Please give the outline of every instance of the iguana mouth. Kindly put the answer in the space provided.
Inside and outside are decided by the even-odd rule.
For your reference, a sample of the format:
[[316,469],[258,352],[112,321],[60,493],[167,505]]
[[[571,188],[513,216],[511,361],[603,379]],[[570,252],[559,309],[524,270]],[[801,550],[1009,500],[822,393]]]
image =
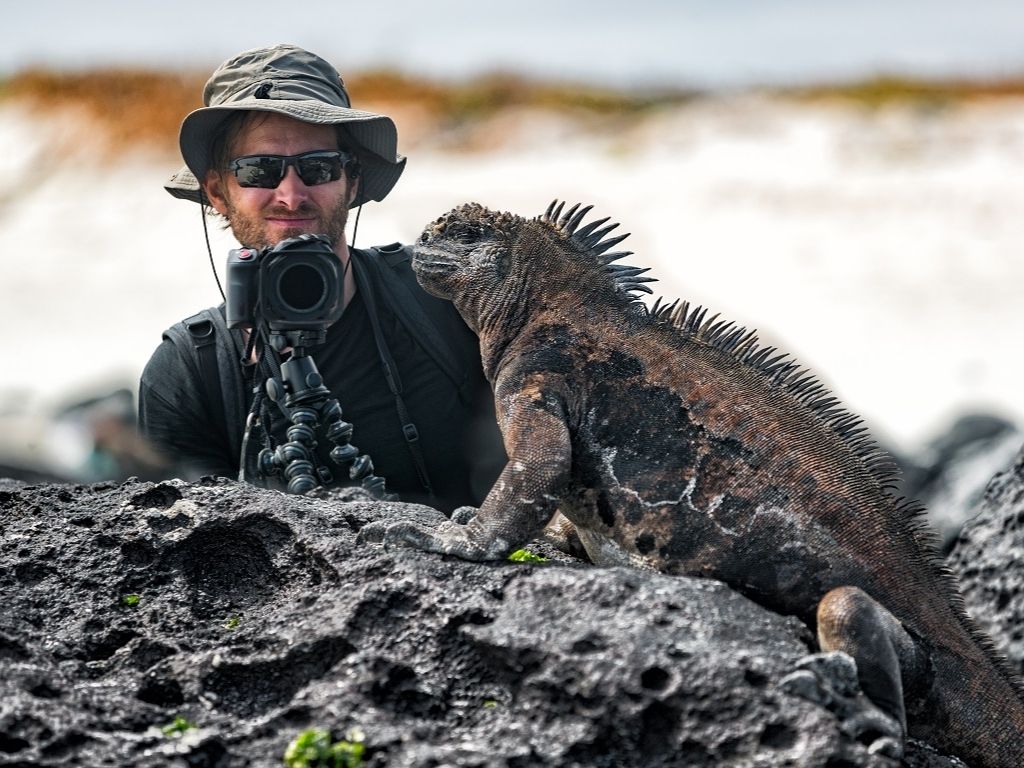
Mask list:
[[416,252],[412,260],[412,266],[415,272],[420,273],[432,273],[434,274],[452,272],[458,269],[457,265],[451,262],[426,258]]

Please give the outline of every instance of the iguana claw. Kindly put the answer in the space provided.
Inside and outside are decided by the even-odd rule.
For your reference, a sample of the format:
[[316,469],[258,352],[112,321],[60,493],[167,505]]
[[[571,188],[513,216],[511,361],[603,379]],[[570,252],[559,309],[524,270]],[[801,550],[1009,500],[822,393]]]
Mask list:
[[902,758],[905,735],[899,721],[879,708],[861,691],[857,678],[856,666],[852,658],[841,652],[811,654],[797,662],[798,669],[782,678],[779,685],[782,691],[820,705],[837,716],[842,731],[866,747],[869,753],[898,760]]
[[390,521],[375,521],[363,525],[359,530],[356,538],[357,544],[383,544],[387,529],[389,525],[394,524]]
[[478,561],[503,559],[508,553],[508,545],[500,540],[494,540],[488,547],[470,538],[467,526],[445,520],[433,529],[428,529],[421,525],[410,521],[378,521],[365,525],[361,530],[359,535],[362,540],[374,543],[382,543],[387,550],[396,547],[405,547],[443,554],[455,555],[463,559]]
[[382,544],[386,550],[398,546],[413,547],[424,549],[428,548],[420,544],[428,534],[415,523],[406,521],[380,520],[365,524],[360,530],[357,536],[357,542],[361,543]]
[[478,507],[468,506],[457,507],[451,514],[450,519],[453,523],[461,525],[466,525],[478,514]]

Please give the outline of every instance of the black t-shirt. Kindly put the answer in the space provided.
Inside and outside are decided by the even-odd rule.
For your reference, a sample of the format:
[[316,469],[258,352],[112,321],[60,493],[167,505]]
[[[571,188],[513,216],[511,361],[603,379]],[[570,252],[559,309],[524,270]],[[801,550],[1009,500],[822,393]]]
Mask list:
[[[439,316],[448,322],[434,332],[446,334],[447,346],[456,351],[465,376],[460,383],[444,372],[381,294],[374,290],[374,303],[385,343],[397,368],[402,398],[419,436],[419,445],[436,497],[432,503],[426,495],[403,432],[394,395],[388,386],[363,292],[390,273],[373,278],[375,268],[357,272],[362,286],[328,333],[324,344],[309,351],[328,389],[343,409],[343,418],[355,425],[351,443],[373,460],[375,474],[386,478],[388,490],[399,493],[403,501],[431,503],[446,511],[464,504],[478,505],[494,481],[505,459],[495,421],[492,396],[482,374],[475,339],[449,304],[441,303]],[[194,351],[190,356],[166,337],[145,368],[140,384],[140,425],[147,438],[177,463],[178,472],[192,478],[202,475],[238,476],[239,452],[232,447],[244,428],[243,417],[227,417],[212,407]],[[321,438],[317,450],[338,484],[348,483],[347,475],[327,458],[332,443]],[[246,370],[248,386],[238,389],[238,415],[246,413],[251,403],[254,365]],[[276,406],[271,405],[271,429],[276,443],[284,442],[287,422]],[[409,301],[437,301],[430,297],[402,294]],[[230,378],[221,373],[221,384],[228,387]],[[422,291],[405,275],[413,291]]]
[[[425,490],[418,476],[411,451],[405,439],[395,397],[388,386],[363,294],[357,292],[338,321],[328,329],[325,344],[309,350],[328,389],[341,406],[344,420],[355,425],[351,442],[372,459],[376,473],[387,480],[387,489],[397,491],[405,501],[427,501]],[[406,331],[390,308],[377,306],[380,326],[390,353],[398,366],[402,399],[419,436],[419,447],[436,494],[442,498],[471,498],[470,479],[466,464],[466,443],[472,441],[472,423],[465,418],[465,406],[449,380],[439,375],[437,365]],[[332,444],[322,439],[317,446],[322,463],[333,471],[337,469],[327,456]],[[283,442],[286,425],[279,414],[273,431],[277,442]]]

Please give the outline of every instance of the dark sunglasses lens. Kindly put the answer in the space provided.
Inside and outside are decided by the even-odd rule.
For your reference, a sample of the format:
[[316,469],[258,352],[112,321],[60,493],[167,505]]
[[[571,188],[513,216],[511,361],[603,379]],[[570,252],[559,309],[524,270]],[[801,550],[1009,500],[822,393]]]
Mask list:
[[324,155],[300,157],[295,161],[298,174],[306,186],[313,186],[338,180],[341,176],[343,166],[341,157],[336,154]]
[[254,156],[237,159],[233,165],[235,174],[241,187],[275,188],[279,184],[283,176],[282,170],[284,164],[282,159],[278,157],[262,156]]

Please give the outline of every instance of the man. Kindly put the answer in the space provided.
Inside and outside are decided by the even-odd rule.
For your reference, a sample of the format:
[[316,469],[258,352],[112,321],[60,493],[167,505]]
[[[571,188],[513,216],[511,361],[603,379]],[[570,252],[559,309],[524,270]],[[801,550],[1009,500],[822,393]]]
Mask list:
[[[309,349],[330,393],[342,403],[345,420],[354,424],[353,444],[373,459],[375,470],[402,499],[429,503],[447,511],[464,504],[478,505],[500,470],[503,457],[489,388],[482,374],[477,341],[450,304],[429,296],[416,284],[409,262],[409,249],[396,244],[366,251],[348,247],[345,230],[349,209],[386,196],[401,175],[406,159],[397,153],[397,131],[389,117],[352,109],[342,78],[329,63],[300,47],[281,45],[241,53],[218,67],[204,88],[204,106],[188,115],[182,124],[179,143],[186,164],[165,187],[173,196],[212,207],[223,216],[241,245],[259,249],[305,233],[327,235],[343,268],[343,314],[328,330],[325,344]],[[242,445],[247,421],[256,418],[272,444],[284,444],[287,419],[268,398],[256,397],[275,368],[250,347],[249,332],[225,327],[223,305],[183,321],[167,331],[145,369],[140,382],[140,425],[143,433],[190,477],[206,474],[235,477],[243,466],[248,480],[255,475],[260,430]],[[333,445],[320,434],[317,447],[320,463],[333,469],[333,485],[349,480],[326,456]]]

